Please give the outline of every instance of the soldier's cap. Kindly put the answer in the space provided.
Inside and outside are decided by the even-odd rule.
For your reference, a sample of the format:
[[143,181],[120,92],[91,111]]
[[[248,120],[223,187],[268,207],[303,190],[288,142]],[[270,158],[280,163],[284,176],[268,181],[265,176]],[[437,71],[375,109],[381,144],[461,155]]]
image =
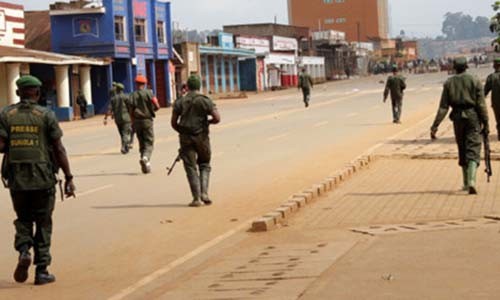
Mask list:
[[496,57],[494,60],[495,65],[496,64],[500,64],[500,57]]
[[468,62],[466,57],[459,57],[454,60],[454,66],[457,67],[467,67]]
[[123,84],[121,83],[115,83],[115,87],[120,90],[124,90],[125,88]]
[[187,81],[187,85],[189,90],[199,90],[201,86],[201,81],[199,77],[200,76],[195,75],[191,75],[188,79]]
[[147,84],[148,80],[147,79],[144,75],[137,75],[136,79],[135,77],[135,82],[138,83],[143,84]]
[[36,87],[40,87],[42,86],[42,82],[37,78],[33,76],[29,75],[25,75],[21,77],[16,81],[16,83],[17,87],[21,89],[21,88]]
[[113,81],[112,84],[113,87],[116,87],[118,83]]

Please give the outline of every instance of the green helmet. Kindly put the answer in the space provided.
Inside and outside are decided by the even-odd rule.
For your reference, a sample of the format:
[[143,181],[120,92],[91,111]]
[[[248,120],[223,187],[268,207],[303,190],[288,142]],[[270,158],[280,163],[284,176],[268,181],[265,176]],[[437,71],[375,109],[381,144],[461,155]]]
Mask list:
[[500,57],[497,57],[494,59],[494,63],[498,65],[500,65]]
[[117,90],[122,91],[125,89],[124,85],[121,83],[117,83],[114,85]]
[[31,87],[40,87],[42,86],[42,82],[37,78],[33,76],[29,75],[25,75],[21,77],[16,81],[16,84],[19,89]]
[[188,79],[187,81],[187,85],[190,91],[191,90],[199,90],[201,87],[201,81],[199,77],[200,76],[195,75],[191,75]]

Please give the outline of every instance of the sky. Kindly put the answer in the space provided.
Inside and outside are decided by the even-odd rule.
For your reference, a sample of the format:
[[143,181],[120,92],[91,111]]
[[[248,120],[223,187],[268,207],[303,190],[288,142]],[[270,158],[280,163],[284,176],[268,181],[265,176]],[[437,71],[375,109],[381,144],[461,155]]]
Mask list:
[[[200,30],[207,29],[219,29],[225,24],[233,24],[267,22],[273,22],[276,16],[278,23],[287,23],[287,0],[172,0],[173,16],[173,21],[177,22],[181,28],[196,29]],[[391,17],[391,28],[393,34],[398,34],[401,30],[405,30],[407,36],[418,37],[434,37],[440,34],[444,13],[461,11],[474,16],[489,16],[493,15],[491,5],[494,0],[389,0]],[[3,0],[10,2],[21,4],[28,10],[48,9],[49,4],[56,0]]]

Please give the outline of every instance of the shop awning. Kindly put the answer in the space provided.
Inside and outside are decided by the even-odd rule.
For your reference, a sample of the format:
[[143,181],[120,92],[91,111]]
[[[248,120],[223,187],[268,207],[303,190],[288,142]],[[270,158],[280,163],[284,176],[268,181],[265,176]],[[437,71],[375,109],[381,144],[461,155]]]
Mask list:
[[29,63],[38,64],[61,65],[87,65],[100,66],[109,65],[110,62],[102,59],[97,59],[77,56],[65,55],[56,53],[40,51],[30,49],[2,46],[0,46],[0,63]]

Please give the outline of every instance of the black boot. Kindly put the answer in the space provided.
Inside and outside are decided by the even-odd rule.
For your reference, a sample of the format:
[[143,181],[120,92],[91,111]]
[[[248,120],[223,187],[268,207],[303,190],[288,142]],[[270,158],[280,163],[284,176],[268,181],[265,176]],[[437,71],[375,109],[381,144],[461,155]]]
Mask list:
[[199,207],[203,205],[204,204],[200,201],[201,197],[201,189],[200,180],[199,176],[196,171],[192,170],[189,170],[187,176],[190,187],[193,199],[191,203],[188,205],[191,207]]
[[21,283],[25,282],[28,278],[28,271],[32,261],[31,256],[29,249],[24,250],[24,248],[20,253],[18,263],[14,273],[14,278],[16,282]]
[[34,284],[37,285],[43,285],[55,282],[56,280],[55,276],[49,273],[46,267],[47,266],[38,266],[36,270],[35,280]]

